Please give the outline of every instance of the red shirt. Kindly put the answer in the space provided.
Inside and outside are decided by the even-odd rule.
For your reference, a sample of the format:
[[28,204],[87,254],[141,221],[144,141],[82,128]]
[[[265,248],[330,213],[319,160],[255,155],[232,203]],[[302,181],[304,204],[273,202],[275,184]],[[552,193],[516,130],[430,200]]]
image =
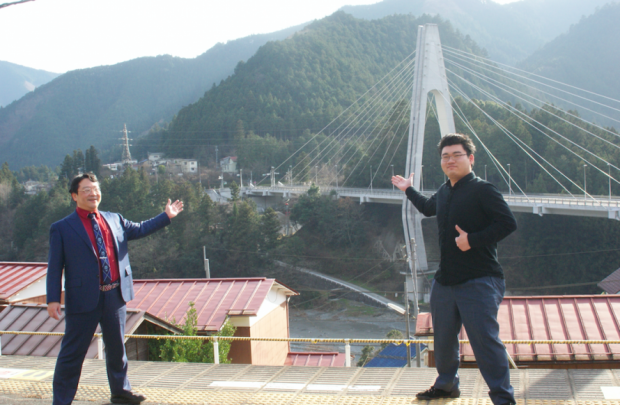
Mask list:
[[[113,235],[107,223],[96,209],[94,213],[105,243],[107,256],[109,261],[111,276],[111,282],[116,282],[120,279],[118,263]],[[91,220],[88,216],[91,212],[77,207],[76,211],[81,220],[90,239],[95,252],[96,252],[98,259],[99,255]],[[99,260],[100,283],[103,284],[103,278],[101,272],[101,264]]]

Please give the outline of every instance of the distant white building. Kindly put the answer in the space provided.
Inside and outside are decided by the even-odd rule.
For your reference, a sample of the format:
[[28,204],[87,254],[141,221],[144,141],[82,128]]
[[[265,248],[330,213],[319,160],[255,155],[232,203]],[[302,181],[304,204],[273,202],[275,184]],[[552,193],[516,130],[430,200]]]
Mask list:
[[222,172],[229,173],[236,173],[237,171],[237,162],[236,164],[237,157],[235,156],[229,156],[222,158],[220,161],[220,166],[222,170]]
[[198,164],[197,160],[193,159],[169,159],[167,161],[168,165],[167,166],[169,171],[176,173],[181,173],[185,174],[189,173],[189,174],[198,172]]
[[148,152],[148,160],[152,162],[157,162],[162,161],[165,155],[164,153],[156,152]]

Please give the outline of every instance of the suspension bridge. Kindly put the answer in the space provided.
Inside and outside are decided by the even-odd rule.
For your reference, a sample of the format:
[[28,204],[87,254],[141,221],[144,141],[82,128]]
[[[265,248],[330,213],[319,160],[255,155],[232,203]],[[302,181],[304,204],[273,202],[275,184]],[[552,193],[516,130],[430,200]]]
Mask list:
[[[619,185],[617,160],[620,150],[620,136],[615,129],[595,122],[620,123],[620,101],[496,62],[479,55],[441,44],[438,27],[432,23],[419,27],[416,50],[401,62],[328,125],[272,170],[255,186],[241,188],[245,195],[254,197],[287,198],[307,192],[312,182],[320,187],[321,191],[365,203],[401,204],[405,239],[412,274],[423,274],[429,271],[421,225],[422,217],[406,199],[403,193],[388,186],[391,175],[414,173],[413,187],[431,195],[434,191],[427,186],[439,187],[442,173],[436,156],[424,157],[427,123],[437,128],[426,144],[433,147],[442,135],[456,131],[468,133],[478,146],[475,169],[478,175],[496,184],[513,211],[542,215],[551,214],[620,219],[620,200],[611,193]],[[591,122],[580,116],[577,110],[593,118]],[[427,178],[425,188],[423,168]]]

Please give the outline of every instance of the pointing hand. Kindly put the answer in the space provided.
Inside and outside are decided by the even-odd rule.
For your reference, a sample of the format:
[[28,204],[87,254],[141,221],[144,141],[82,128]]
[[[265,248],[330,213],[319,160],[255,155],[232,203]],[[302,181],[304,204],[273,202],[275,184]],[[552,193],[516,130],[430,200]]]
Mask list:
[[472,249],[471,248],[468,241],[468,233],[464,231],[457,225],[455,227],[459,235],[455,240],[457,245],[461,251],[466,251],[470,249]]
[[412,186],[414,173],[411,173],[409,177],[410,178],[405,179],[405,178],[399,175],[393,176],[391,179],[392,184],[398,188],[402,191],[405,191],[407,188]]

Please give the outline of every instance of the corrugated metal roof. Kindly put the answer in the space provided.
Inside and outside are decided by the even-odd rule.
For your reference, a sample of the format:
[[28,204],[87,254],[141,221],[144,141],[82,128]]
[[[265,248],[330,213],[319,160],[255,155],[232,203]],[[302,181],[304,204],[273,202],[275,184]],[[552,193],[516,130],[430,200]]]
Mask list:
[[[500,327],[500,339],[505,340],[620,340],[620,295],[577,295],[575,296],[539,296],[505,297],[499,309],[498,320]],[[506,349],[516,361],[530,362],[535,361],[607,361],[620,359],[620,345],[610,344],[518,344],[509,344]],[[471,345],[461,345],[461,356],[463,361],[475,361]],[[463,327],[460,335],[462,339],[467,339],[467,335]],[[426,316],[430,319],[430,314]]]
[[[47,305],[37,304],[17,304],[7,306],[0,314],[0,330],[7,331],[52,332],[65,332],[64,306],[61,306],[61,316],[58,321],[48,316]],[[1,339],[2,355],[21,355],[51,357],[57,357],[60,350],[61,336],[6,335],[2,335]],[[176,333],[183,331],[159,319],[153,319],[152,315],[136,309],[127,309],[126,328],[126,334],[132,334],[145,319]],[[94,336],[85,357],[91,359],[96,358],[98,353],[97,340]],[[95,333],[100,333],[99,325]]]
[[10,297],[18,293],[25,288],[35,282],[46,276],[47,272],[47,263],[35,262],[0,262],[0,300],[8,301]]
[[[398,345],[391,343],[364,366],[365,367],[404,367],[407,363],[407,350],[405,344],[400,344]],[[410,345],[411,349],[411,359],[416,358],[416,345]],[[422,351],[427,345],[421,345]]]
[[286,295],[298,295],[298,293],[274,279],[262,278],[213,278],[211,279],[147,279],[134,280],[135,297],[128,306],[146,311],[160,318],[181,323],[189,308],[189,303],[193,302],[197,312],[198,320],[198,329],[204,331],[219,331],[228,316],[255,316],[273,286],[284,289]]
[[298,366],[333,367],[344,367],[345,363],[345,354],[336,352],[289,352],[285,361],[285,366]]
[[620,291],[620,269],[618,269],[601,281],[597,286],[602,289],[609,294],[618,294]]

